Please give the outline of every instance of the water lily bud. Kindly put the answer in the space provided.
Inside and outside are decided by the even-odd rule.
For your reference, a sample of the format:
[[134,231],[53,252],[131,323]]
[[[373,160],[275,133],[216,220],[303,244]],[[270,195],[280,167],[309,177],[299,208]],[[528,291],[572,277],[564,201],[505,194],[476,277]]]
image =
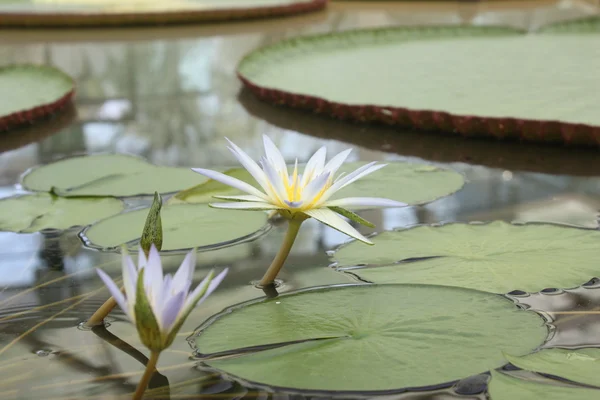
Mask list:
[[148,256],[150,249],[153,244],[160,251],[162,247],[163,238],[161,214],[160,214],[162,206],[162,199],[159,193],[155,191],[153,202],[150,208],[143,230],[140,242],[140,245],[147,257]]

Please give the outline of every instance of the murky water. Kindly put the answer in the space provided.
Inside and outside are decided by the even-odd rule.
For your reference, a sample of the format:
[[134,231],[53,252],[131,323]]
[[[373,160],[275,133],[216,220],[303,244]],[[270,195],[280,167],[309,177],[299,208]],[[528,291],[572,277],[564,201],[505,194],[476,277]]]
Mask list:
[[[234,73],[237,60],[257,46],[302,33],[399,24],[456,23],[502,23],[528,28],[546,21],[597,13],[594,2],[496,4],[388,5],[385,12],[374,6],[334,4],[328,12],[283,20],[217,26],[131,30],[68,32],[23,31],[1,32],[0,63],[33,62],[55,64],[75,76],[78,83],[77,107],[47,124],[1,136],[0,147],[0,197],[6,197],[19,192],[14,185],[25,169],[76,153],[127,152],[142,155],[155,164],[210,167],[236,165],[222,138],[226,135],[255,158],[261,154],[261,134],[269,134],[290,161],[297,157],[302,161],[324,144],[331,153],[353,146],[352,160],[424,160],[453,168],[465,174],[468,182],[462,191],[422,207],[364,212],[364,216],[382,229],[439,222],[492,220],[549,221],[596,228],[600,206],[600,158],[596,149],[574,149],[461,139],[395,131],[387,128],[350,125],[259,103],[249,93],[242,91]],[[77,328],[108,296],[93,269],[97,266],[114,275],[120,274],[120,256],[84,248],[75,231],[31,234],[0,233],[0,399],[37,399],[126,398],[135,388],[147,357],[135,331],[119,311],[112,312],[108,329],[86,330]],[[153,380],[150,387],[169,385],[168,392],[157,392],[154,398],[299,398],[303,396],[253,390],[199,369],[186,338],[209,316],[230,305],[264,295],[249,282],[260,277],[278,249],[283,231],[277,226],[269,234],[253,242],[199,254],[198,280],[211,268],[231,267],[230,276],[216,293],[190,316],[172,347],[163,354],[158,367],[163,376]],[[547,346],[575,347],[600,345],[600,290],[593,285],[572,290],[517,297],[521,303],[546,312],[555,322],[556,331]],[[311,221],[304,225],[283,274],[281,292],[319,285],[353,282],[351,277],[329,268],[328,251],[347,240],[344,235]],[[464,379],[451,388],[386,396],[401,399],[483,399],[487,375]],[[174,269],[182,256],[169,255],[166,262]]]

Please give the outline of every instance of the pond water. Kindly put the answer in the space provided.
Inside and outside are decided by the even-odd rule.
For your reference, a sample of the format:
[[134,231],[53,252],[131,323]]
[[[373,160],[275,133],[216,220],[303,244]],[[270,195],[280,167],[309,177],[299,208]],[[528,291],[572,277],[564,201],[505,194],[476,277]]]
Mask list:
[[[109,152],[134,153],[160,165],[218,168],[237,164],[224,145],[226,135],[256,159],[261,155],[262,133],[271,137],[289,161],[305,161],[319,146],[326,146],[330,154],[352,147],[351,161],[424,161],[447,167],[463,173],[468,183],[460,192],[423,206],[361,212],[381,230],[440,222],[501,220],[554,222],[597,229],[600,204],[600,158],[596,149],[581,149],[474,140],[396,131],[388,128],[353,125],[264,105],[242,90],[235,76],[235,64],[244,54],[258,46],[297,34],[396,24],[459,23],[500,23],[528,27],[550,20],[593,14],[593,1],[556,5],[550,2],[501,7],[484,2],[473,5],[390,6],[385,10],[356,5],[334,5],[327,12],[280,21],[269,21],[216,26],[112,31],[105,35],[99,30],[59,32],[9,31],[0,45],[0,63],[37,62],[57,65],[75,77],[79,88],[75,108],[46,124],[2,136],[0,146],[0,198],[17,194],[19,176],[28,168],[74,154]],[[0,233],[0,399],[103,399],[122,398],[134,391],[147,355],[134,330],[118,309],[110,315],[108,329],[92,332],[79,327],[108,296],[93,269],[99,266],[112,275],[120,275],[120,255],[86,249],[77,235],[78,230],[29,234]],[[277,251],[283,237],[283,227],[277,226],[258,240],[198,254],[197,280],[211,268],[231,267],[229,277],[213,295],[188,318],[175,343],[162,356],[158,367],[163,376],[153,380],[150,387],[169,385],[168,393],[158,393],[154,398],[259,399],[318,398],[248,388],[229,379],[199,369],[186,339],[205,319],[231,305],[264,295],[250,283],[261,276]],[[577,347],[600,347],[600,290],[590,286],[561,292],[548,291],[517,299],[554,318],[555,332],[546,346]],[[334,271],[327,252],[348,240],[345,235],[312,221],[305,223],[282,274],[281,293],[313,286],[357,282],[351,276]],[[388,395],[384,398],[413,399],[484,399],[486,376],[475,376],[443,389]],[[175,269],[182,256],[170,255],[165,262]],[[130,208],[147,202],[151,199],[129,199]],[[363,235],[376,230],[361,228]]]

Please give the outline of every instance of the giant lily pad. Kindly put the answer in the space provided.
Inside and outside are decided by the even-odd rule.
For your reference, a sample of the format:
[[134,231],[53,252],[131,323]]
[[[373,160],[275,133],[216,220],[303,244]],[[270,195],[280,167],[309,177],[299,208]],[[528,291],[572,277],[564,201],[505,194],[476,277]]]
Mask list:
[[600,391],[593,389],[571,386],[558,385],[557,382],[553,382],[549,380],[537,381],[522,379],[504,374],[496,371],[491,371],[492,378],[489,384],[489,388],[490,400],[572,400],[591,400],[600,397]]
[[91,198],[65,199],[45,193],[11,197],[0,201],[0,230],[26,233],[39,231],[45,229],[67,229],[74,226],[84,226],[118,213],[124,209],[124,205],[120,200],[112,198],[99,199]]
[[15,26],[56,26],[63,27],[67,25],[117,25],[195,22],[264,17],[302,13],[321,9],[326,6],[327,0],[142,0],[130,1],[108,0],[1,0],[0,5],[0,25]]
[[551,349],[545,349],[538,352],[520,357],[509,355],[505,355],[506,359],[514,365],[522,369],[561,377],[576,382],[600,387],[600,349],[596,348],[588,348],[573,350],[555,348]]
[[3,95],[0,101],[0,131],[19,125],[27,124],[35,120],[49,115],[59,110],[69,103],[74,93],[74,83],[71,77],[59,70],[49,66],[24,65],[0,67],[0,91]]
[[[249,302],[228,309],[210,319],[200,329],[195,341],[206,365],[248,381],[269,386],[322,391],[377,391],[443,384],[501,366],[504,362],[501,351],[523,354],[531,351],[546,339],[547,329],[542,318],[533,312],[520,310],[510,300],[498,295],[460,288],[420,285],[349,285],[311,289],[283,295],[274,299]],[[223,355],[231,355],[225,358],[215,358]]]
[[510,28],[463,26],[429,27],[404,27],[347,31],[288,39],[252,52],[242,60],[238,68],[239,76],[249,89],[260,98],[271,103],[306,109],[338,118],[364,122],[370,121],[471,136],[513,137],[533,141],[568,142],[596,145],[600,142],[600,116],[595,106],[600,100],[600,91],[588,89],[600,86],[600,74],[589,75],[588,66],[599,63],[600,35],[584,25],[571,24],[559,33],[528,33]]
[[499,221],[486,224],[467,224],[457,223],[440,226],[420,226],[403,230],[383,233],[371,239],[376,245],[367,247],[352,242],[338,250],[334,256],[341,269],[350,272],[363,280],[376,283],[425,283],[465,287],[500,293],[518,290],[536,292],[546,288],[565,288],[579,286],[600,273],[600,267],[597,260],[600,231],[567,227],[549,224],[537,224],[515,225]]
[[112,196],[121,197],[143,195],[148,195],[157,191],[161,193],[169,193],[177,191],[203,181],[205,178],[187,168],[163,167],[155,166],[140,158],[121,154],[103,154],[99,155],[73,157],[35,168],[26,173],[22,179],[22,183],[25,188],[36,191],[52,191],[56,194],[65,197],[98,196]]
[[[179,250],[200,247],[214,248],[229,244],[235,241],[254,238],[267,230],[267,215],[261,212],[251,213],[240,211],[226,211],[209,208],[205,205],[194,205],[182,204],[162,207],[161,213],[163,236],[162,250]],[[135,211],[119,214],[96,223],[83,232],[88,245],[108,250],[114,250],[122,245],[137,246],[148,214],[148,209],[144,208]]]
[[[391,162],[385,167],[359,180],[336,193],[332,198],[357,197],[371,196],[388,198],[412,204],[422,204],[453,193],[462,188],[464,181],[463,176],[454,171],[440,168],[432,165],[415,163]],[[179,193],[175,196],[180,200],[188,202],[202,202],[217,201],[212,196],[219,195],[231,195],[238,194],[242,192],[213,180],[209,180],[204,183]],[[245,169],[237,168],[225,172],[229,175],[258,187],[257,183]],[[364,162],[346,163],[340,168],[338,173],[348,173],[365,164]]]

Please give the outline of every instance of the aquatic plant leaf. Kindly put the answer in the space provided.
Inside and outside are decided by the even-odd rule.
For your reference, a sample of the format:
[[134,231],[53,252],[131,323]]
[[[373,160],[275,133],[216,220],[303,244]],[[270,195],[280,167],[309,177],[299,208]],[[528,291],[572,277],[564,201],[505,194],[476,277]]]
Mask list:
[[28,124],[37,119],[49,116],[67,105],[71,100],[75,89],[75,85],[72,78],[63,72],[51,66],[35,65],[8,65],[0,68],[0,93],[4,94],[0,100],[0,131],[20,125]]
[[532,381],[515,377],[495,371],[491,371],[491,379],[488,390],[490,396],[490,400],[514,400],[518,399],[529,400],[588,400],[598,398],[600,391],[593,389],[571,386],[559,386],[558,382],[554,382],[548,379]]
[[39,231],[45,229],[65,229],[75,226],[85,226],[102,219],[120,213],[124,208],[124,204],[120,200],[112,198],[99,199],[95,198],[66,199],[46,193],[38,193],[29,195],[17,196],[0,200],[0,230],[26,233]]
[[[370,239],[376,244],[368,247],[352,242],[336,251],[333,257],[339,265],[338,269],[351,273],[366,281],[376,283],[424,283],[465,287],[499,293],[505,293],[515,290],[534,292],[547,288],[567,288],[579,286],[600,273],[597,250],[600,239],[600,231],[574,228],[549,224],[537,224],[515,225],[499,221],[486,224],[472,224],[454,223],[441,226],[420,226],[398,231],[384,232]],[[359,265],[363,267],[351,268]]]
[[[226,310],[206,322],[195,339],[198,351],[206,365],[245,380],[265,385],[298,389],[340,391],[379,391],[442,384],[495,368],[505,364],[501,351],[527,354],[545,341],[547,329],[542,318],[535,313],[518,309],[512,301],[498,295],[461,288],[421,285],[351,285],[310,289],[269,299],[244,303]],[[211,359],[223,351],[238,355],[230,358]],[[268,349],[246,349],[254,346],[272,346]]]
[[[387,166],[349,185],[335,194],[332,199],[348,197],[383,197],[411,204],[420,204],[429,202],[453,193],[461,189],[464,183],[463,176],[457,172],[426,164],[397,162],[390,162]],[[187,202],[216,202],[221,201],[212,197],[216,195],[235,195],[243,193],[213,180],[208,180],[207,182],[177,194],[176,197]],[[242,168],[230,169],[225,173],[259,188],[261,188],[246,170]],[[338,170],[338,174],[351,172],[365,164],[364,162],[346,163]]]
[[576,382],[600,387],[600,349],[596,348],[586,348],[574,350],[556,348],[546,349],[521,357],[505,354],[506,359],[514,365],[522,369],[561,377]]
[[[600,38],[589,25],[572,23],[553,33],[526,32],[506,27],[476,26],[401,27],[353,30],[287,39],[250,52],[239,64],[238,73],[244,84],[259,98],[270,103],[305,109],[337,118],[359,122],[375,122],[468,136],[512,137],[524,140],[587,144],[597,146],[600,132],[600,117],[594,105],[600,101],[600,92],[586,89],[590,85],[600,86],[600,76],[589,77],[586,66],[598,62],[597,49],[600,45]],[[577,98],[576,102],[565,107],[564,98]],[[433,53],[440,62],[430,62]],[[356,81],[356,76],[361,76],[360,85]]]
[[[249,213],[242,211],[225,211],[211,208],[206,205],[194,204],[164,205],[161,210],[161,216],[163,237],[162,250],[179,250],[216,245],[236,240],[255,234],[267,225],[267,215],[261,212]],[[149,210],[145,208],[129,212],[122,213],[98,222],[83,232],[89,245],[109,250],[113,250],[124,244],[135,246],[139,243]]]
[[65,197],[98,196],[103,197],[108,196],[123,197],[153,194],[155,191],[161,193],[172,193],[200,182],[205,178],[187,168],[165,167],[155,166],[140,158],[121,154],[103,154],[68,158],[57,162],[35,168],[28,172],[22,179],[22,183],[25,188],[36,191],[52,191],[56,194]]

